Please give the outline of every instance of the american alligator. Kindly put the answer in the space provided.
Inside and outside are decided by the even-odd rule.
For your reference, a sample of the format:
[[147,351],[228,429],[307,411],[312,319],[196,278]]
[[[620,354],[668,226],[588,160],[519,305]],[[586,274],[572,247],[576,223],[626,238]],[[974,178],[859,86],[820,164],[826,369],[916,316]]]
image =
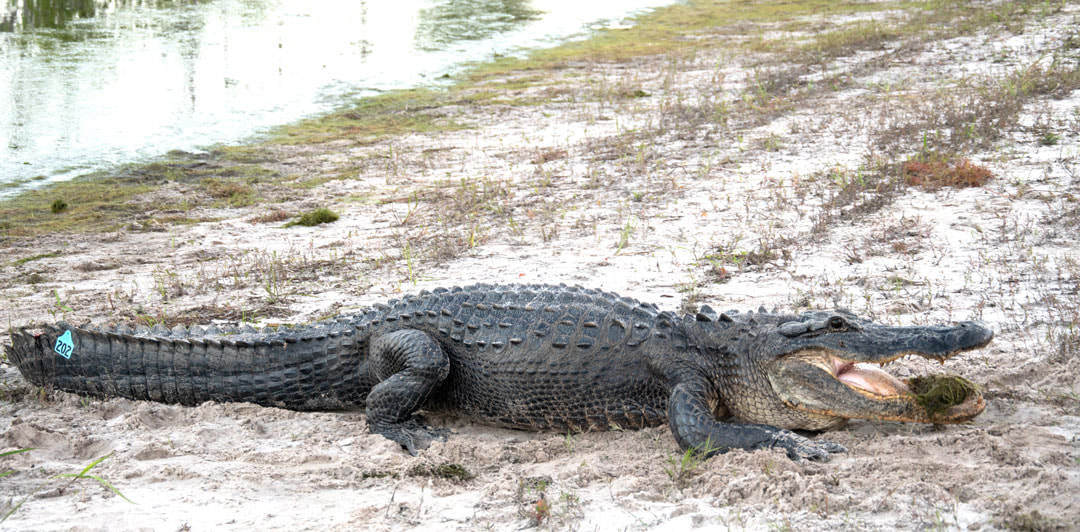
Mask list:
[[814,311],[795,316],[764,311],[717,313],[707,306],[683,317],[613,293],[561,285],[475,285],[425,292],[317,324],[290,328],[148,328],[73,326],[63,323],[13,332],[8,359],[34,384],[86,395],[195,405],[207,401],[232,401],[302,410],[365,407],[369,430],[396,441],[413,454],[447,432],[428,427],[415,413],[419,410],[452,413],[486,424],[529,430],[583,431],[656,426],[666,422],[681,447],[712,454],[733,449],[783,448],[791,458],[825,460],[845,447],[791,432],[796,429],[816,431],[839,427],[852,418],[953,424],[975,418],[986,405],[979,393],[938,413],[924,409],[904,382],[875,367],[909,354],[944,361],[956,353],[986,345],[994,337],[990,329],[968,321],[955,326],[895,327],[874,324],[845,311]]

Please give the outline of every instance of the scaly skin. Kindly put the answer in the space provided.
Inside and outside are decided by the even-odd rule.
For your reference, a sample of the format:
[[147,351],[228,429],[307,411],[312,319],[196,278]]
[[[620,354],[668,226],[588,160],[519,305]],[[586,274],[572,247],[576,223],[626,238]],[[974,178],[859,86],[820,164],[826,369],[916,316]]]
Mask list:
[[[616,294],[560,285],[476,285],[421,293],[326,322],[295,328],[265,329],[144,329],[76,327],[61,323],[36,334],[24,329],[13,333],[7,355],[27,379],[38,385],[91,396],[118,397],[193,405],[209,400],[246,402],[302,410],[365,406],[370,430],[392,439],[414,454],[445,432],[428,428],[415,414],[419,410],[448,412],[486,424],[529,430],[579,431],[669,425],[679,445],[711,454],[731,449],[784,448],[793,459],[825,459],[844,447],[796,435],[791,429],[820,430],[837,427],[852,417],[930,422],[957,422],[972,418],[983,409],[981,396],[946,414],[930,415],[903,393],[882,397],[852,388],[822,369],[832,357],[855,362],[886,362],[908,353],[944,360],[955,353],[985,345],[993,334],[974,322],[951,327],[884,327],[864,321],[842,311],[791,316],[764,312],[718,315],[706,306],[695,315],[678,316]],[[64,332],[71,331],[73,349],[69,360],[53,351]]]

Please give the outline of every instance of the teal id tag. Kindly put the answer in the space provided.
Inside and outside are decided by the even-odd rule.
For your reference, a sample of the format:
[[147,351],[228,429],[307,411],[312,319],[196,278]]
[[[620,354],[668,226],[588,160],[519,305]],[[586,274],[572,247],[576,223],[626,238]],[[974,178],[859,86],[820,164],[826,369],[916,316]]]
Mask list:
[[71,331],[67,329],[56,341],[54,348],[55,352],[66,359],[70,359],[74,348]]

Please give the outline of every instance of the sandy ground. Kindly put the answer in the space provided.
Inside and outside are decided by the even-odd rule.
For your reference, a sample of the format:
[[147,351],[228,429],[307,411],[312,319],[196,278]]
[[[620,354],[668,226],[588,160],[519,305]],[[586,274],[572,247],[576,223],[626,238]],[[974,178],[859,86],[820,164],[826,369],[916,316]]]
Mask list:
[[[0,507],[26,502],[2,527],[11,530],[230,530],[475,529],[680,530],[688,528],[765,530],[1080,529],[1080,298],[1080,93],[1050,94],[1031,99],[1001,137],[967,153],[995,176],[981,188],[897,189],[871,203],[836,203],[843,180],[860,178],[881,130],[945,88],[1041,64],[1066,45],[1080,9],[1071,3],[1047,16],[1033,16],[1022,32],[986,31],[908,48],[888,44],[836,58],[800,77],[845,80],[842,88],[809,93],[796,105],[704,123],[691,131],[672,126],[724,101],[736,106],[757,74],[769,73],[768,54],[740,55],[720,50],[677,59],[657,57],[619,64],[579,64],[560,70],[550,84],[513,93],[547,92],[543,105],[455,106],[436,110],[472,127],[457,131],[279,149],[273,163],[284,173],[316,174],[349,165],[352,177],[287,195],[277,207],[292,213],[327,204],[342,215],[336,223],[310,228],[253,222],[267,207],[205,209],[198,214],[221,221],[157,228],[143,220],[113,234],[42,237],[0,248],[0,297],[9,326],[56,320],[110,322],[135,320],[305,322],[426,288],[479,282],[563,282],[603,288],[675,309],[706,303],[718,309],[844,307],[882,322],[908,324],[981,319],[998,332],[991,346],[950,361],[944,367],[986,386],[989,407],[970,425],[942,427],[859,421],[824,436],[851,449],[827,463],[792,463],[781,451],[731,452],[674,475],[679,451],[667,428],[590,434],[538,434],[490,428],[451,418],[431,420],[454,433],[414,458],[367,430],[363,412],[300,413],[245,404],[206,404],[193,408],[116,399],[104,401],[33,389],[7,364],[0,365],[0,451],[33,446],[34,451],[0,459]],[[107,454],[94,471],[122,492],[127,501],[91,480],[58,480]],[[720,28],[701,39],[741,39],[776,30],[768,28]],[[890,366],[896,376],[938,369],[923,360],[905,359]],[[463,466],[470,478],[444,478],[431,470],[446,463]],[[177,182],[157,194],[180,197],[200,191]],[[851,22],[814,19],[813,32]],[[1058,141],[1040,143],[1050,130]]]

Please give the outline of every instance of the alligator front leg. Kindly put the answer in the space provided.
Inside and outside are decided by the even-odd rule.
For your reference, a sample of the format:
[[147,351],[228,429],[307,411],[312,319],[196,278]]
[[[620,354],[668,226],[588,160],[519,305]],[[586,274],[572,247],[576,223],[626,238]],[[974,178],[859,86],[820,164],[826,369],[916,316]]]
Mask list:
[[369,354],[369,366],[380,382],[371,389],[366,399],[366,413],[370,431],[384,436],[400,444],[412,455],[425,448],[435,439],[444,439],[449,431],[431,429],[413,414],[448,375],[450,366],[448,357],[435,340],[421,331],[407,329],[381,335],[373,339]]
[[833,442],[812,440],[790,431],[763,424],[743,424],[717,421],[708,405],[709,386],[702,380],[692,380],[674,385],[669,398],[668,409],[669,425],[675,438],[683,449],[695,448],[710,456],[738,448],[748,450],[778,447],[784,449],[792,460],[806,459],[828,461],[831,453],[845,452],[846,448]]

